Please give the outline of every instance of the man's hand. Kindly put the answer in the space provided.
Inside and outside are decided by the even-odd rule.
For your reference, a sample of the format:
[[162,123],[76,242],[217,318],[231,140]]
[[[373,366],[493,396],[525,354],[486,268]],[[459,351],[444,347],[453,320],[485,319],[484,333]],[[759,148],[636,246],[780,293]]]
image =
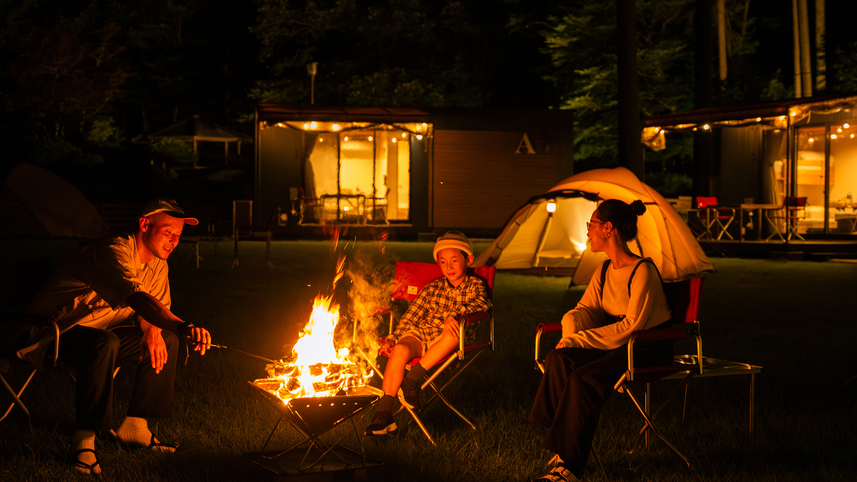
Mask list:
[[161,334],[162,330],[150,324],[143,321],[141,327],[144,333],[141,341],[140,350],[140,360],[142,360],[147,352],[149,355],[152,367],[159,374],[168,358],[168,354],[165,343]]
[[459,338],[460,330],[460,326],[458,321],[452,317],[448,317],[444,322],[444,328],[443,332],[449,336],[451,336],[457,339]]
[[199,351],[201,356],[205,354],[206,350],[210,349],[211,339],[210,333],[205,328],[197,327],[191,325],[183,330],[181,334],[188,342],[194,346],[194,351]]

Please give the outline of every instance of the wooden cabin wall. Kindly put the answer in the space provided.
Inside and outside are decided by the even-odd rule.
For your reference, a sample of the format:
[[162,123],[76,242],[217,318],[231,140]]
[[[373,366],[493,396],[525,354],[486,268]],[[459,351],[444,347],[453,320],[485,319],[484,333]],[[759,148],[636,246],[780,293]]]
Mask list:
[[558,183],[557,172],[556,150],[549,152],[550,143],[547,134],[531,131],[527,134],[535,153],[530,154],[519,148],[525,132],[442,130],[435,130],[433,146],[432,183],[432,224],[436,229],[449,228],[472,228],[501,229],[510,216],[532,196],[543,193]]

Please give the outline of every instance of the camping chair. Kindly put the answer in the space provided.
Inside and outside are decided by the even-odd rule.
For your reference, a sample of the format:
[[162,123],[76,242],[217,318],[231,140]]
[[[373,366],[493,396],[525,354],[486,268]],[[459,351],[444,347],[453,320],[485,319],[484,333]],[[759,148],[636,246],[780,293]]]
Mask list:
[[[775,236],[779,236],[780,240],[784,241],[789,240],[794,236],[804,241],[806,240],[798,233],[798,228],[801,220],[806,218],[807,197],[798,197],[786,196],[783,205],[773,209],[765,209],[766,218],[771,226],[773,231],[766,240],[767,241]],[[779,228],[781,222],[785,227],[786,235],[785,239]]]
[[[19,327],[46,326],[51,328],[53,344],[46,359],[46,366],[56,366],[58,357],[60,332],[55,318],[32,315],[23,313],[23,308],[38,291],[51,272],[51,258],[43,258],[32,261],[19,262],[3,266],[0,275],[0,321],[4,334],[9,334]],[[0,420],[5,420],[14,407],[18,406],[26,416],[28,428],[32,433],[32,423],[29,410],[21,397],[39,369],[28,365],[28,374],[15,390],[6,378],[14,364],[24,363],[15,352],[18,348],[15,343],[17,336],[3,336],[4,343],[0,352],[0,383],[13,400],[5,410]]]
[[[434,393],[423,406],[423,410],[435,400],[439,399],[472,428],[476,429],[475,425],[456,409],[442,393],[462,372],[473,363],[486,348],[494,349],[494,321],[491,311],[464,314],[459,320],[460,325],[459,348],[426,373],[426,379],[421,386],[423,390],[430,386]],[[391,297],[394,302],[398,301],[413,302],[424,286],[442,276],[440,266],[435,263],[401,262],[396,263],[396,270]],[[466,327],[477,323],[482,320],[488,320],[488,337],[483,341],[466,344]],[[468,269],[468,274],[477,276],[486,281],[489,299],[493,299],[493,289],[495,269],[492,265]],[[398,414],[405,408],[431,443],[437,445],[418,415],[411,409],[403,405],[394,413]],[[448,377],[439,388],[434,382],[443,373],[447,373]],[[366,359],[376,372],[383,378],[383,371],[379,370],[374,361]],[[391,313],[388,334],[392,333],[395,320]],[[416,358],[409,363],[408,369],[421,359]],[[456,366],[452,366],[457,359],[460,363]],[[383,343],[385,337],[379,340]]]
[[[692,465],[686,456],[666,438],[654,423],[654,419],[666,405],[680,390],[685,389],[685,409],[686,407],[686,387],[693,377],[703,373],[702,342],[697,319],[703,278],[698,277],[693,279],[672,283],[664,283],[664,289],[675,321],[680,322],[672,328],[643,330],[633,332],[628,345],[628,368],[615,384],[613,389],[627,394],[645,421],[630,449],[629,454],[633,453],[642,438],[647,446],[649,429],[660,439],[692,469]],[[689,334],[694,336],[696,343],[696,355],[690,358],[676,357],[671,364],[662,366],[636,367],[634,359],[634,345],[639,342],[660,341],[676,341],[685,339]],[[660,408],[652,414],[650,405],[651,383],[668,378],[682,380],[668,395]],[[544,373],[544,359],[541,355],[541,336],[545,333],[562,333],[562,323],[538,324],[535,341],[535,362],[538,369]],[[642,407],[629,386],[633,384],[645,384],[645,392],[644,403]],[[599,468],[603,471],[593,448],[593,456]]]
[[713,236],[713,227],[718,230],[716,239],[720,241],[724,233],[729,239],[734,240],[733,236],[728,232],[728,228],[735,218],[736,212],[736,208],[718,205],[717,197],[696,197],[697,205],[697,209],[688,210],[688,212],[695,212],[698,218],[703,224],[704,228],[702,233],[696,237],[699,239],[705,237],[710,240]]

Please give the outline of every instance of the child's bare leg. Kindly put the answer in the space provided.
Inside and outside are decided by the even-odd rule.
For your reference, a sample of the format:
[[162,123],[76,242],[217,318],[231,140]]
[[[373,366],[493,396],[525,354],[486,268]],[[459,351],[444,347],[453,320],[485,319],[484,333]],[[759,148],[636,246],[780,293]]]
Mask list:
[[442,360],[455,351],[459,344],[459,338],[444,332],[440,340],[439,340],[430,346],[419,362],[420,365],[426,370],[430,369]]
[[393,347],[385,369],[384,378],[382,384],[382,388],[385,394],[395,397],[400,387],[402,381],[404,377],[405,367],[409,361],[420,355],[422,350],[422,343],[414,337],[409,336],[405,336]]

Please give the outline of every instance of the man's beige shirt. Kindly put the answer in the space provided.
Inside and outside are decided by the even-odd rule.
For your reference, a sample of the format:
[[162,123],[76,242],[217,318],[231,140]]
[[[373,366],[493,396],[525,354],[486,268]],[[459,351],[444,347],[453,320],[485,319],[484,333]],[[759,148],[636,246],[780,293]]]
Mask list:
[[[60,268],[55,271],[26,310],[31,313],[56,317],[61,333],[77,325],[106,329],[120,325],[137,323],[135,311],[126,305],[127,298],[136,292],[143,291],[158,299],[169,310],[171,302],[167,262],[156,257],[145,264],[140,263],[135,237],[130,233],[119,236],[98,241],[82,249]],[[18,355],[31,361],[39,366],[50,343],[42,329],[31,331],[30,341],[27,346],[18,351]]]

